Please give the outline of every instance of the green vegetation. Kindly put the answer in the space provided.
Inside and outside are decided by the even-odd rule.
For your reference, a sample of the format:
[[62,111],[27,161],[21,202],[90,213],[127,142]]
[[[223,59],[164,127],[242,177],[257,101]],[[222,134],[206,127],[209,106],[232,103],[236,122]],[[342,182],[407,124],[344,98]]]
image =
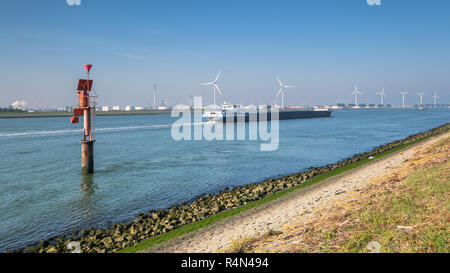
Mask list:
[[270,230],[264,234],[260,237],[248,237],[240,238],[236,240],[233,240],[231,246],[223,252],[228,253],[245,253],[249,246],[255,242],[262,239],[263,238],[268,238],[282,234],[282,231]]
[[429,252],[450,253],[449,243],[450,235],[449,225],[450,201],[450,189],[448,183],[450,164],[447,163],[414,171],[395,192],[389,191],[383,192],[381,196],[371,201],[371,205],[360,211],[355,216],[362,221],[357,225],[348,229],[349,238],[342,244],[342,252],[366,252],[366,246],[371,241],[376,241],[380,243],[382,252]]
[[231,246],[226,252],[227,253],[244,253],[248,245],[252,243],[256,240],[256,238],[250,237],[245,237],[247,238],[236,239],[238,240],[233,240]]
[[168,232],[154,237],[130,247],[124,249],[118,252],[120,253],[131,253],[140,251],[178,236],[210,225],[225,218],[238,214],[242,212],[277,199],[290,193],[317,183],[329,178],[343,173],[366,164],[376,159],[381,158],[424,140],[430,137],[429,136],[396,147],[373,156],[373,159],[366,158],[356,162],[315,177],[304,183],[283,191],[278,192],[243,206],[230,210],[222,212],[197,222],[191,223],[174,230]]
[[[238,245],[241,252],[263,252],[273,248],[277,252],[308,252],[333,253],[337,252],[352,253],[380,252],[395,253],[450,253],[450,188],[448,184],[450,165],[448,158],[448,151],[450,147],[450,138],[446,138],[430,146],[422,148],[416,152],[414,157],[404,162],[400,166],[381,177],[375,178],[366,185],[340,200],[325,208],[312,220],[293,225],[287,230],[278,235],[270,236],[262,236],[256,239],[243,241]],[[296,243],[289,243],[292,238]]]

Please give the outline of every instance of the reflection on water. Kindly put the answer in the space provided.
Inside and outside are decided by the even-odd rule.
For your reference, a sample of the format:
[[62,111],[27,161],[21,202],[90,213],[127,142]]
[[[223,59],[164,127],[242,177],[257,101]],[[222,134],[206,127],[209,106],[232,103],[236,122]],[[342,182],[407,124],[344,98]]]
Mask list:
[[80,187],[82,191],[82,195],[80,199],[79,200],[78,209],[81,209],[87,215],[92,215],[92,217],[95,217],[95,211],[97,210],[97,206],[98,198],[95,193],[95,192],[98,188],[97,184],[94,181],[94,174],[84,174],[81,176]]
[[85,192],[86,194],[84,195],[88,196],[92,195],[94,192],[98,187],[95,183],[94,180],[94,175],[92,174],[83,174],[80,182],[80,186],[81,190]]
[[[72,208],[73,212],[77,212],[81,214],[85,219],[91,219],[94,223],[97,216],[105,209],[100,203],[101,199],[96,192],[97,192],[99,188],[95,181],[95,174],[81,174],[80,187],[81,191],[78,199],[74,200]],[[80,225],[79,228],[83,228]]]

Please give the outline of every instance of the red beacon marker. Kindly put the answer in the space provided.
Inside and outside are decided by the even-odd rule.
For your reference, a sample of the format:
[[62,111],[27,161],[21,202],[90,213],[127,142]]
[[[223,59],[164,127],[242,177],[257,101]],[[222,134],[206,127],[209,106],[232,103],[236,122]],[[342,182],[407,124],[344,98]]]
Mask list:
[[84,130],[83,138],[81,141],[81,160],[82,172],[83,174],[90,173],[94,173],[94,158],[93,153],[95,140],[94,139],[92,126],[91,121],[94,116],[96,104],[95,101],[95,95],[93,101],[89,100],[91,99],[90,93],[92,86],[93,81],[89,79],[89,74],[93,64],[87,64],[83,65],[86,70],[87,74],[87,79],[79,79],[77,89],[77,93],[79,97],[79,106],[73,109],[74,112],[71,118],[71,123],[75,124],[79,122],[79,116],[83,116]]
[[89,73],[92,67],[92,64],[85,64],[84,66],[87,72],[88,73]]

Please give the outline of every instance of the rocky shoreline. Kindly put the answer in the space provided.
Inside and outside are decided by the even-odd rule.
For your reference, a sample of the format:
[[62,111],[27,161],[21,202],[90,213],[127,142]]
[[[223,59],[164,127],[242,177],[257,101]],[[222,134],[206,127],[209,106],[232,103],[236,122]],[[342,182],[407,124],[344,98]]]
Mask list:
[[308,171],[293,174],[275,179],[268,179],[259,183],[225,189],[215,194],[207,194],[190,203],[185,203],[165,209],[160,209],[138,214],[134,221],[114,225],[104,229],[87,229],[67,235],[63,235],[40,242],[32,246],[12,252],[33,253],[65,253],[72,252],[95,253],[105,253],[116,252],[122,249],[183,226],[203,219],[221,212],[239,207],[273,194],[296,186],[305,182],[314,177],[371,157],[397,147],[415,142],[450,130],[450,124],[448,123],[442,126],[420,133],[375,148],[369,152],[358,154],[333,164],[309,169]]

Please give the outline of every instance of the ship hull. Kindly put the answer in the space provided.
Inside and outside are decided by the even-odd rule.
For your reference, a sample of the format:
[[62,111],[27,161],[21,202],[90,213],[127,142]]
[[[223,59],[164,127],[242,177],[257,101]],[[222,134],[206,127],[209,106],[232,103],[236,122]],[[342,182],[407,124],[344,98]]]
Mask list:
[[[283,111],[279,111],[279,120],[301,119],[314,118],[321,118],[330,117],[332,111],[325,111],[303,110],[287,110]],[[243,115],[238,115],[237,113],[233,114],[225,116],[218,120],[219,122],[221,121],[225,123],[247,122],[251,121],[250,120],[250,116],[247,112]],[[266,120],[271,121],[271,112],[263,113],[258,112],[256,116],[256,120],[255,120],[254,116],[252,121]]]

